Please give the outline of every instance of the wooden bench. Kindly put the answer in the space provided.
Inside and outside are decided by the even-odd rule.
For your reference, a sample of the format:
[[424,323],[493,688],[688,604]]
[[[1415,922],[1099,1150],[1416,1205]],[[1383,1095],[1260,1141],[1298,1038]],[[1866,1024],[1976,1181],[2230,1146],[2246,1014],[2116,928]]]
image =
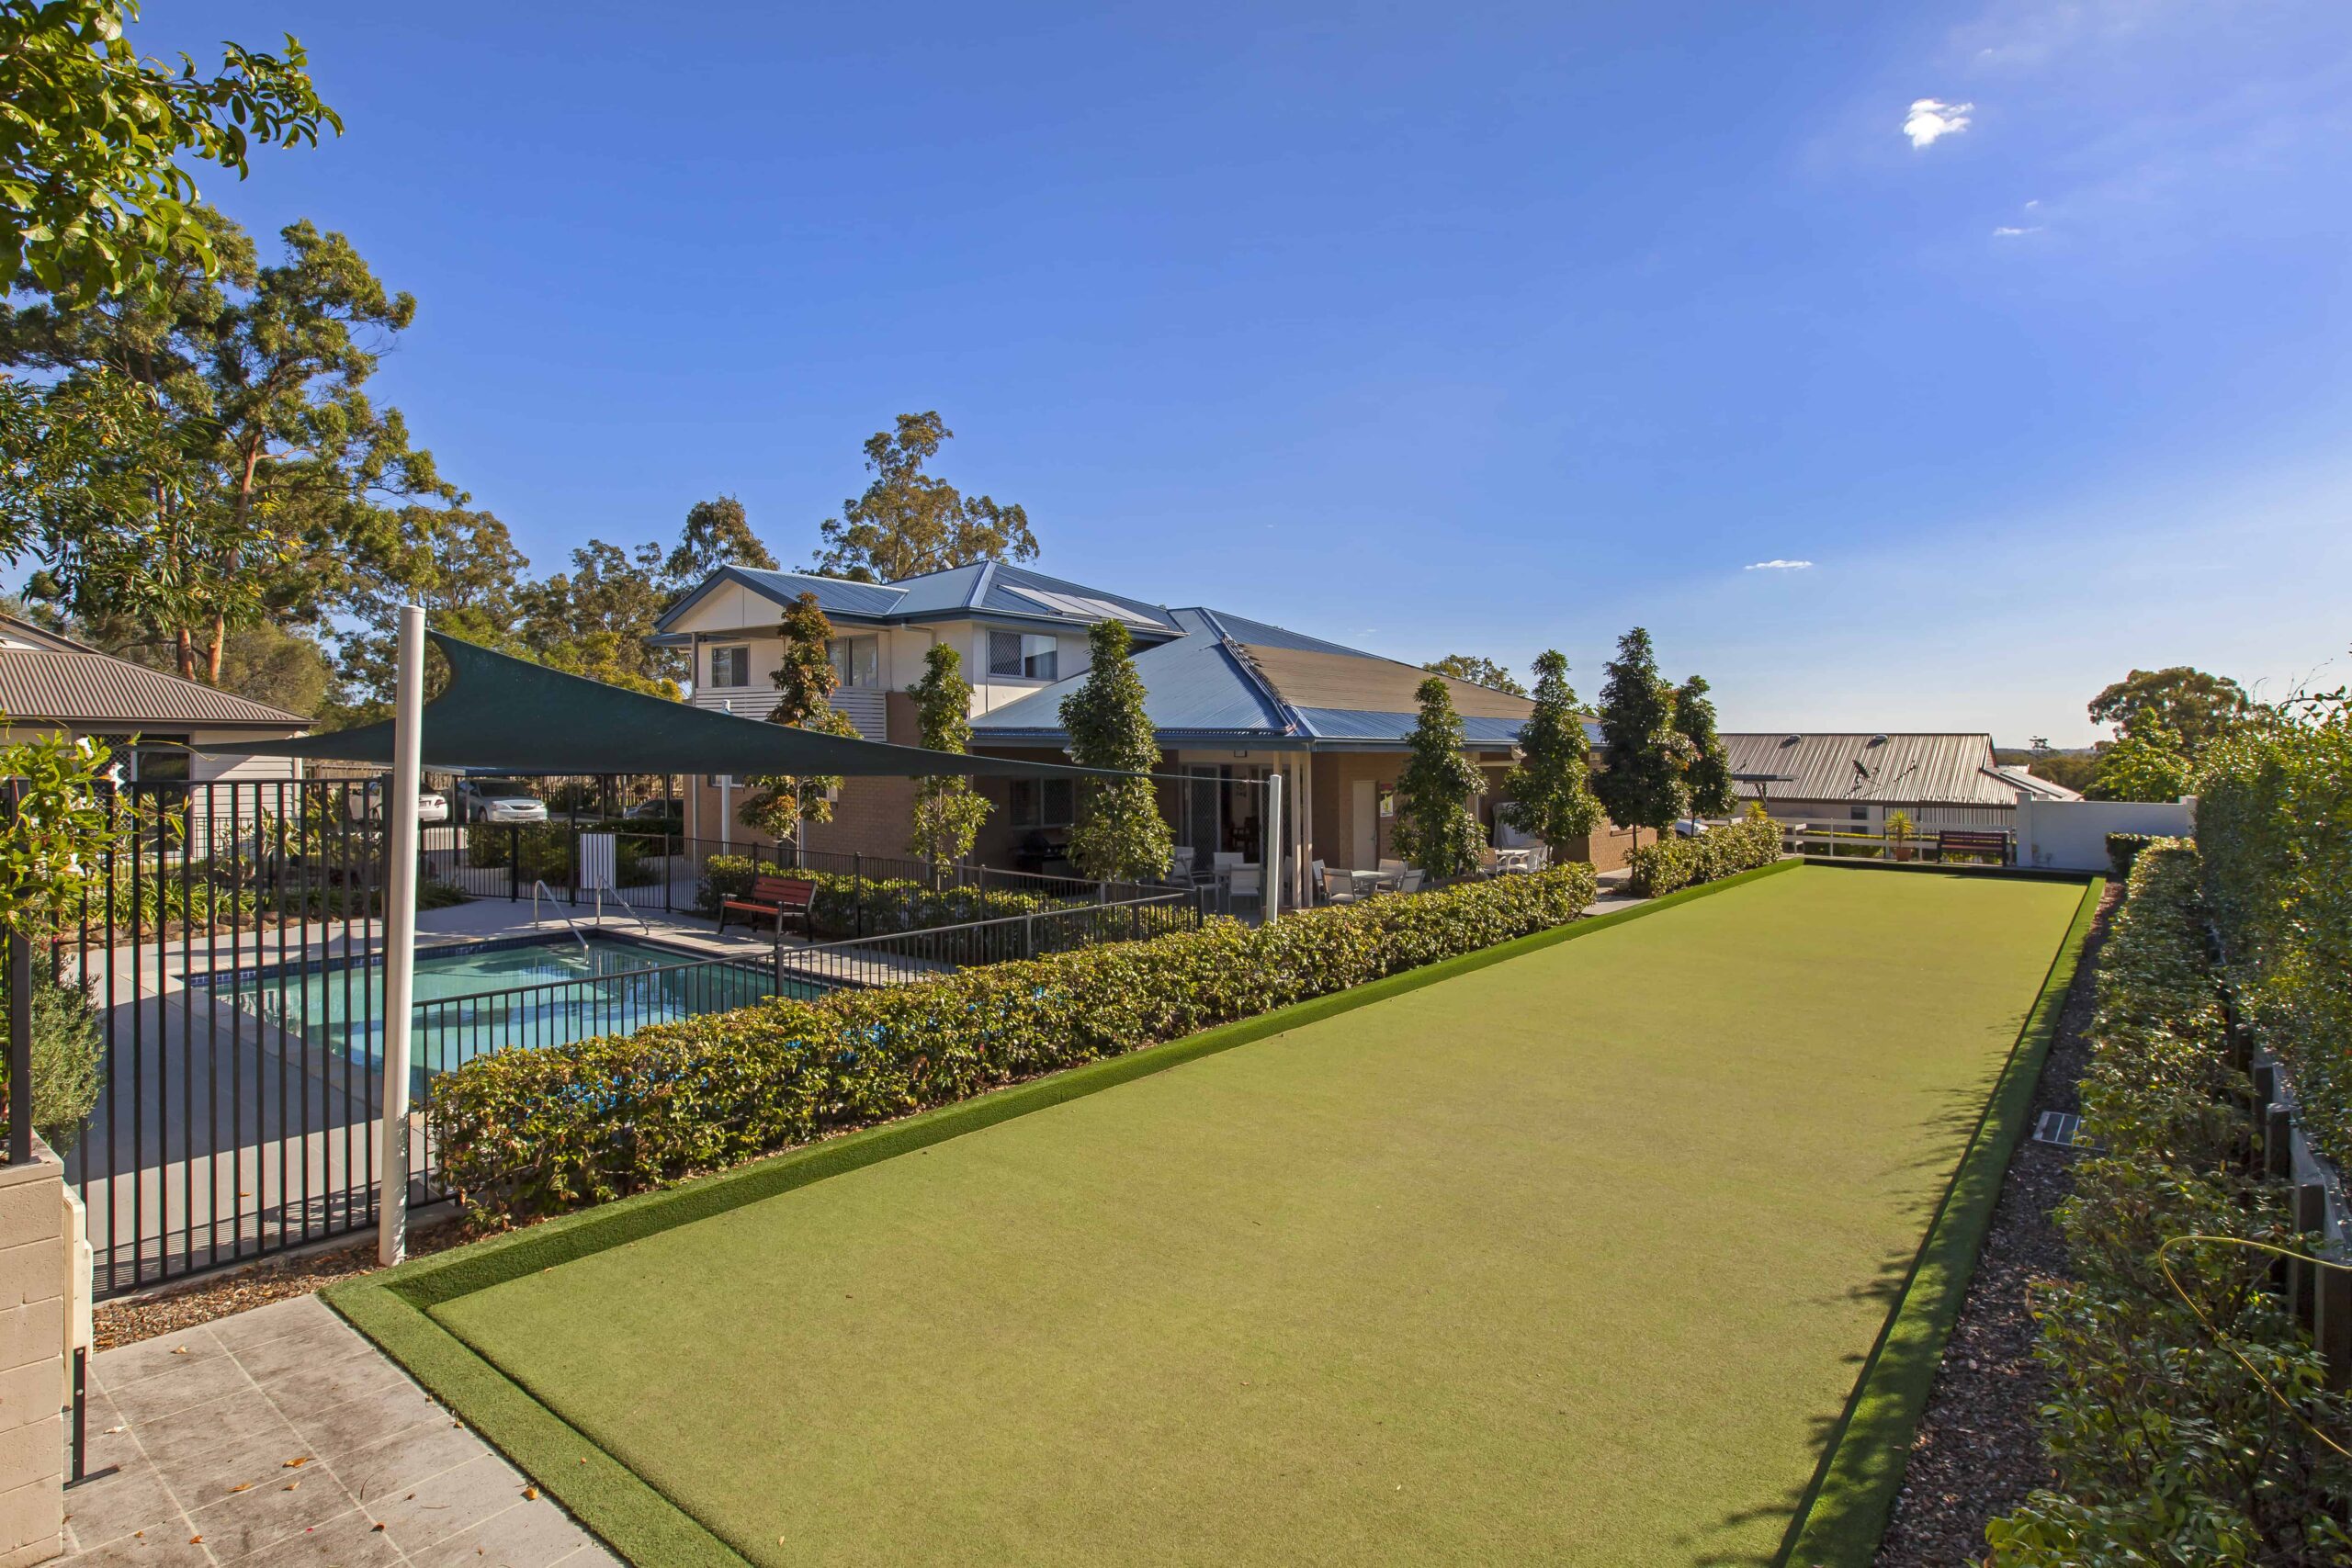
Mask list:
[[756,875],[748,897],[722,898],[718,930],[723,931],[730,913],[742,912],[748,918],[754,916],[772,918],[776,937],[781,940],[786,916],[796,915],[802,920],[804,931],[813,942],[812,903],[817,885],[808,880],[780,876]]
[[1993,864],[2003,865],[2007,864],[2010,852],[2008,834],[1998,830],[1939,830],[1937,837],[1938,858],[1941,862],[1950,862],[1959,857],[1988,858]]

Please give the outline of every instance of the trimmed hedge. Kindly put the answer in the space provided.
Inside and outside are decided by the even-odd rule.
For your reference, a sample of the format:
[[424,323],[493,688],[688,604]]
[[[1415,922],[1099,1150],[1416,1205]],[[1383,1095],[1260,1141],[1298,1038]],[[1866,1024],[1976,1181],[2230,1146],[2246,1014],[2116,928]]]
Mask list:
[[1176,934],[961,972],[933,982],[834,994],[816,1002],[785,999],[599,1040],[481,1056],[436,1079],[432,1099],[446,1178],[477,1220],[511,1223],[600,1203],[797,1145],[835,1131],[966,1099],[1006,1083],[1170,1040],[1567,923],[1595,898],[1593,869],[1575,863],[1542,873],[1301,912],[1263,927],[1222,920]]
[[1695,838],[1668,837],[1634,850],[1629,856],[1630,890],[1639,897],[1656,897],[1769,864],[1781,857],[1782,839],[1779,823],[1749,817],[1712,829]]
[[2240,731],[2208,751],[2198,783],[2197,835],[2203,857],[2204,884],[2233,996],[2265,1047],[2289,1065],[2304,1131],[2340,1169],[2352,1169],[2352,715],[2340,711],[2323,722],[2270,724]]
[[723,898],[748,897],[757,875],[782,876],[816,884],[811,908],[811,928],[819,938],[887,934],[1003,918],[1096,902],[1091,895],[1056,899],[1010,888],[934,887],[910,878],[858,877],[849,874],[779,866],[745,856],[708,856],[697,889],[697,912],[716,917]]
[[2104,840],[2112,876],[2118,882],[2127,881],[2137,855],[2143,849],[2164,839],[2164,835],[2131,832],[2109,832]]
[[[2052,1383],[2039,1422],[2056,1481],[1987,1529],[1994,1563],[2018,1568],[2086,1564],[2335,1563],[2352,1554],[2342,1519],[2352,1502],[2352,1470],[2278,1410],[2262,1383],[2206,1330],[2156,1266],[2163,1242],[2192,1234],[2291,1246],[2284,1187],[2254,1174],[2248,1078],[2231,1064],[2227,1022],[2208,947],[2196,847],[2166,839],[2143,849],[2100,960],[2090,1055],[2080,1087],[2085,1127],[2105,1150],[2075,1165],[2073,1193],[2058,1209],[2075,1281],[2037,1289],[2038,1355]],[[2167,1258],[2190,1298],[2308,1423],[2324,1431],[2352,1430],[2352,1401],[2324,1392],[2322,1362],[2269,1286],[2272,1259],[2242,1247],[2211,1243],[2176,1248]]]

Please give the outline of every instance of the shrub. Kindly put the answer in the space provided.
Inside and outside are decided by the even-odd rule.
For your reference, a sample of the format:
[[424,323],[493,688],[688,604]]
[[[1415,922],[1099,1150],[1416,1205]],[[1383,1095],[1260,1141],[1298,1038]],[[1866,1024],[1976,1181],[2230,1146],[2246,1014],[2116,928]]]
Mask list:
[[447,1178],[476,1217],[520,1220],[605,1201],[786,1147],[834,1130],[961,1100],[1008,1082],[1163,1042],[1569,922],[1596,895],[1591,867],[1576,863],[1538,874],[1306,911],[1256,928],[1227,920],[1161,937],[962,972],[922,984],[836,993],[819,1001],[781,999],[613,1037],[478,1057],[435,1082],[436,1133]]
[[2128,881],[2138,853],[2149,844],[2158,841],[2164,836],[2143,833],[2110,832],[2106,837],[2105,843],[2112,877],[2119,882]]
[[2222,946],[2224,971],[2239,1007],[2266,1047],[2290,1066],[2306,1133],[2340,1168],[2352,1168],[2352,719],[2341,710],[2324,721],[2244,727],[2208,750],[2198,785],[2197,834],[2202,855],[2205,891]]
[[[71,1150],[99,1096],[104,1047],[100,1021],[84,992],[36,977],[30,997],[33,1029],[31,1052],[33,1122],[36,1132],[60,1154]],[[6,1072],[0,1072],[0,1140],[5,1138],[15,1108],[9,1104]],[[6,989],[5,973],[0,971],[0,1019],[6,1019]]]
[[716,917],[723,898],[749,897],[756,876],[785,876],[817,884],[811,908],[811,930],[820,939],[886,934],[1022,915],[1046,908],[1094,902],[1091,895],[1042,902],[1035,894],[1004,888],[954,887],[935,888],[910,878],[858,877],[849,874],[786,867],[732,855],[707,858],[697,890],[697,910]]
[[2352,1547],[2340,1521],[2352,1496],[2352,1471],[2282,1413],[2228,1347],[2245,1354],[2303,1421],[2328,1432],[2344,1430],[2352,1403],[2324,1391],[2321,1361],[2269,1288],[2270,1259],[2244,1248],[2210,1242],[2166,1255],[2184,1289],[2228,1343],[2217,1342],[2156,1266],[2155,1251],[2165,1240],[2193,1234],[2290,1245],[2283,1187],[2248,1174],[2245,1156],[2254,1131],[2243,1100],[2250,1087],[2227,1053],[2227,1024],[2207,945],[2195,848],[2162,839],[2142,850],[2100,960],[2090,1052],[2081,1088],[2085,1126],[2105,1147],[2075,1166],[2073,1193],[2058,1209],[2075,1282],[2037,1289],[2038,1356],[2052,1381],[2040,1420],[2055,1482],[1988,1527],[1994,1562],[2016,1568],[2079,1564],[2340,1562]]
[[1692,839],[1668,837],[1634,850],[1629,856],[1631,891],[1640,897],[1656,897],[1767,864],[1780,859],[1782,837],[1776,822],[1752,817],[1714,828]]

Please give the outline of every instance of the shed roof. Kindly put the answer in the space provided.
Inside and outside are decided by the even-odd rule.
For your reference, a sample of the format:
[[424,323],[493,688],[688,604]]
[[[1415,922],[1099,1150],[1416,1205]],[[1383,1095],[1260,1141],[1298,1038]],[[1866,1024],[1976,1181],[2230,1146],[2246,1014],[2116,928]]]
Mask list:
[[1777,800],[1830,800],[1988,807],[2014,806],[2020,791],[2034,788],[2005,775],[1996,763],[1991,738],[1986,733],[1727,732],[1722,735],[1733,773],[1783,776],[1787,782],[1736,784],[1736,791],[1743,799],[1763,795]]

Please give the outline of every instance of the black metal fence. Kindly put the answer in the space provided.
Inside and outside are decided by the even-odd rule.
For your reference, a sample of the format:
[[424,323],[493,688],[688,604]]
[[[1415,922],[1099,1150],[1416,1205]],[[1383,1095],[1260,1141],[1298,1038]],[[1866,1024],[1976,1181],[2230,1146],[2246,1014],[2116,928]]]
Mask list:
[[[380,1138],[385,834],[374,780],[259,780],[127,784],[107,804],[119,836],[77,919],[35,955],[45,1029],[81,1032],[97,1080],[95,1106],[62,1153],[87,1208],[100,1294],[111,1296],[374,1227]],[[425,1203],[440,1193],[432,1134],[439,1075],[489,1051],[584,1038],[829,987],[891,984],[954,968],[1197,925],[1213,890],[1127,885],[888,858],[807,852],[797,867],[819,881],[815,945],[703,960],[612,932],[515,934],[529,918],[443,918],[484,938],[420,953],[412,1051],[411,1202]],[[422,903],[553,900],[687,917],[712,907],[709,864],[723,846],[671,832],[672,823],[586,818],[542,823],[434,821],[421,825]],[[777,870],[776,851],[730,847],[718,877]]]
[[965,968],[1036,957],[1101,944],[1137,941],[1202,925],[1215,890],[1204,888],[1166,889],[1114,903],[1076,905],[980,921],[805,946],[781,946],[775,954],[779,983],[812,982],[824,987],[880,986],[922,979]]

